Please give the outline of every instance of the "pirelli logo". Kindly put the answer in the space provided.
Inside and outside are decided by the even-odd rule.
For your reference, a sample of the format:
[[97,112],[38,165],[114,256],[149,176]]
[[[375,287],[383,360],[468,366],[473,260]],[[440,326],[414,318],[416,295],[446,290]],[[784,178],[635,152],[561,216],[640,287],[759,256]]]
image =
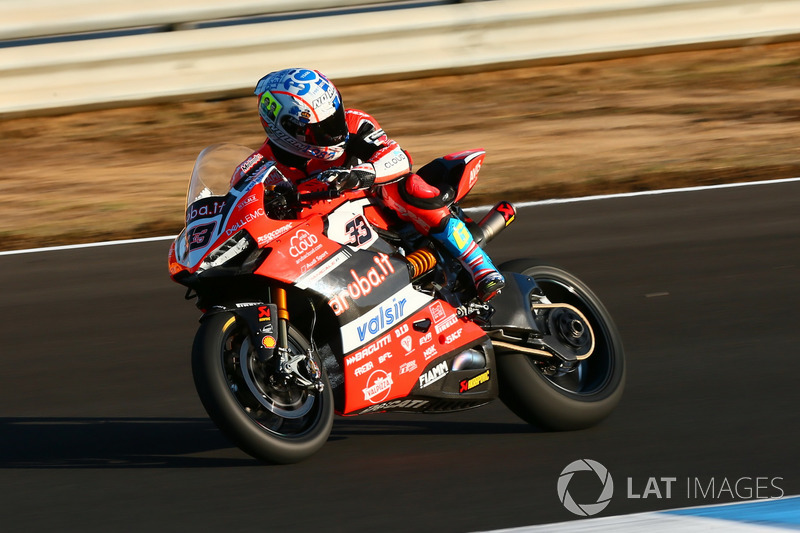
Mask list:
[[489,381],[490,379],[490,370],[486,370],[486,371],[470,379],[460,381],[460,387],[459,392],[462,393],[466,392],[476,387]]

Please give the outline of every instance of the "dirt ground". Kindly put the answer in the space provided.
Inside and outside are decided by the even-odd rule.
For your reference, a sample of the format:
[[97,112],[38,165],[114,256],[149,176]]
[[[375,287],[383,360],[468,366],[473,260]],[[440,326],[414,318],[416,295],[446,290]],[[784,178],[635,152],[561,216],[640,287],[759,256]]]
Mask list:
[[[800,176],[800,90],[800,42],[709,51],[685,52],[567,65],[530,67],[482,73],[360,85],[340,85],[346,106],[366,110],[376,117],[387,132],[413,155],[417,168],[434,157],[468,148],[484,147],[488,152],[479,183],[465,205],[486,204],[502,197],[513,201]],[[256,147],[264,140],[253,97],[210,101],[194,101],[76,113],[67,115],[0,120],[2,172],[0,179],[0,250],[178,233],[182,225],[185,190],[196,155],[208,144],[225,141]]]

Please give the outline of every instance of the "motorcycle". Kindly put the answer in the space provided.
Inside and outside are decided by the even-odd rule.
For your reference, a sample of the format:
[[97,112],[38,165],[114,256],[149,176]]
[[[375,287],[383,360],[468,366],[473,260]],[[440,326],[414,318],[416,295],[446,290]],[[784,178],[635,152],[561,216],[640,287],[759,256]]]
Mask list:
[[[472,279],[456,259],[383,206],[379,199],[363,190],[338,191],[312,177],[294,185],[271,163],[242,145],[220,144],[203,149],[195,164],[187,196],[186,226],[169,248],[169,273],[203,312],[192,350],[192,373],[199,398],[211,419],[232,442],[256,459],[272,463],[294,463],[309,457],[325,445],[336,414],[345,416],[387,412],[444,413],[474,408],[498,398],[525,422],[549,430],[572,430],[593,426],[610,414],[621,398],[625,377],[624,348],[611,316],[594,293],[575,276],[555,266],[531,259],[516,259],[498,266],[507,281],[504,290],[486,304],[477,299]],[[499,202],[479,223],[472,220],[458,204],[476,183],[485,153],[476,149],[438,158],[416,171],[426,180],[452,189],[451,213],[462,218],[481,247],[515,220],[516,211],[509,202]]]

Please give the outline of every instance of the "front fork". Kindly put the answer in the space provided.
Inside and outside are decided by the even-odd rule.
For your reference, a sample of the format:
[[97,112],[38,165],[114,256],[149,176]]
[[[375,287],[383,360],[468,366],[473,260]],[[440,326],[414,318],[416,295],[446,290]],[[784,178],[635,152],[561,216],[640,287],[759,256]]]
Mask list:
[[[314,351],[312,338],[311,345],[305,354],[291,355],[288,345],[289,316],[287,294],[286,289],[278,287],[273,290],[275,304],[278,318],[278,354],[276,371],[288,379],[292,379],[299,385],[306,388],[314,388],[321,392],[324,387],[319,367],[313,357]],[[302,367],[306,372],[301,371]]]
[[279,352],[284,354],[288,353],[288,332],[289,316],[287,298],[287,291],[283,288],[275,288],[273,291],[278,320],[278,344]]
[[320,391],[324,388],[320,370],[313,357],[314,353],[313,343],[306,353],[293,354],[289,347],[289,316],[286,289],[275,287],[272,291],[272,303],[264,303],[260,302],[240,304],[222,309],[233,313],[250,331],[257,361],[262,365],[272,365],[271,373],[286,382],[291,381],[303,388],[314,388]]

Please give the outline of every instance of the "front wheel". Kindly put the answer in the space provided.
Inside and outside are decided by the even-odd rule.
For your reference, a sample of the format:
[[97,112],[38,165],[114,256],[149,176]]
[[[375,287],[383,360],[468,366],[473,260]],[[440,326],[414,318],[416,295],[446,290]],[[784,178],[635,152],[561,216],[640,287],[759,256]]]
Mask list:
[[552,362],[520,352],[505,350],[498,351],[497,362],[501,400],[517,415],[531,424],[549,430],[573,430],[593,426],[609,415],[619,402],[623,391],[626,371],[623,346],[617,329],[610,315],[598,298],[582,281],[562,269],[530,260],[514,260],[501,265],[500,270],[519,273],[533,278],[550,302],[569,304],[580,310],[588,321],[595,336],[595,349],[591,356],[581,361],[569,373],[557,368]]
[[[259,364],[247,327],[231,313],[218,313],[203,320],[195,338],[192,354],[192,369],[197,392],[208,414],[222,432],[241,449],[250,455],[265,462],[287,464],[304,460],[321,448],[327,440],[333,424],[333,396],[324,369],[319,361],[315,361],[321,370],[324,386],[322,391],[302,387],[291,381],[283,380],[270,371],[271,361]],[[288,329],[288,348],[292,356],[308,353],[309,342],[291,325]]]

